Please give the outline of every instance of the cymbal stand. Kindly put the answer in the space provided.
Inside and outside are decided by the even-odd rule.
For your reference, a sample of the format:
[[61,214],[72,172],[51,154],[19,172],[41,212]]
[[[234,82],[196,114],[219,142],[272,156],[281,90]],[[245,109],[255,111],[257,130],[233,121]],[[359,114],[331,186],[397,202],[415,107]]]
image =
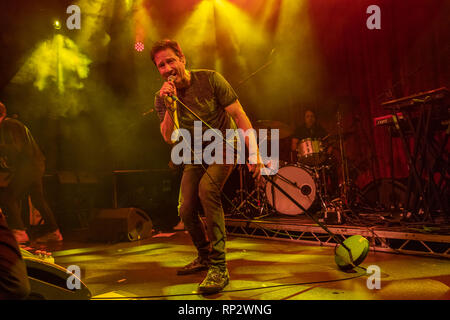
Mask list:
[[326,165],[322,165],[318,166],[312,168],[315,175],[315,179],[318,187],[318,195],[321,206],[321,213],[324,220],[327,218],[329,212],[336,212],[338,217],[339,222],[337,223],[342,223],[344,209],[341,204],[330,200],[330,197],[327,190],[327,183],[325,171],[330,167]]
[[268,205],[260,186],[255,185],[255,189],[251,192],[248,191],[247,180],[247,175],[245,171],[245,165],[240,165],[238,169],[239,173],[240,186],[237,192],[238,194],[232,202],[240,202],[234,207],[233,214],[237,214],[242,215],[247,219],[252,218],[248,216],[251,216],[261,218],[268,215],[270,213],[262,214],[265,212],[269,212]]
[[346,155],[345,146],[343,142],[343,131],[342,116],[340,112],[338,110],[337,115],[337,122],[339,141],[340,151],[342,170],[342,177],[343,179],[341,191],[341,195],[345,203],[348,203],[348,196],[349,182],[348,165]]
[[314,177],[317,185],[318,186],[318,190],[317,194],[318,194],[322,209],[323,212],[325,213],[328,207],[329,201],[327,192],[325,170],[326,166],[315,166],[311,168],[314,173]]

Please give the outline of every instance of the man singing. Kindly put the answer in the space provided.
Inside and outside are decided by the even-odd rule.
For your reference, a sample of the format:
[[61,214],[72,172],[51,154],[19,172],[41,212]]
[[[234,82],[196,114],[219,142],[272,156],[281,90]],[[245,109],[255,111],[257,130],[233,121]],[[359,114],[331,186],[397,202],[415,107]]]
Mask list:
[[[174,103],[170,97],[176,97],[187,107],[196,113],[200,118],[225,136],[226,129],[236,129],[236,126],[244,131],[253,128],[238,99],[237,95],[227,81],[217,72],[210,70],[186,70],[186,59],[178,43],[171,40],[163,40],[154,44],[151,53],[151,57],[159,72],[165,81],[155,97],[155,107],[158,112],[161,133],[166,143],[172,143],[172,132],[177,128],[187,129],[194,138],[194,121],[200,120],[179,103]],[[189,233],[198,252],[198,257],[192,262],[177,271],[177,275],[191,274],[208,269],[207,277],[199,284],[199,291],[203,293],[213,293],[221,291],[229,283],[229,274],[227,269],[225,248],[226,234],[224,216],[221,200],[221,191],[233,168],[233,164],[215,163],[208,165],[204,163],[195,165],[193,160],[190,164],[184,164],[181,182],[178,208],[180,217]],[[259,177],[263,165],[258,154],[256,163],[249,166],[255,177]],[[198,202],[202,206],[206,219],[206,230],[196,210]],[[245,144],[257,142],[247,140]],[[248,139],[255,139],[252,135]],[[204,125],[203,130],[208,129]]]

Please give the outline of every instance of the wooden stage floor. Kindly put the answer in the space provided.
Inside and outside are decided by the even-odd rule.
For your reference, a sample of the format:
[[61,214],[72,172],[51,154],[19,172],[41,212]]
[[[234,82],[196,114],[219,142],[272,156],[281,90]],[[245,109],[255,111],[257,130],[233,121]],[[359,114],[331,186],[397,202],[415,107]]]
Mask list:
[[76,265],[81,268],[81,278],[90,290],[94,299],[119,299],[222,300],[382,300],[401,299],[405,300],[428,299],[450,299],[450,260],[442,258],[413,256],[371,251],[361,266],[366,268],[372,265],[379,266],[381,273],[380,289],[372,289],[367,288],[368,276],[363,269],[358,268],[353,274],[340,271],[334,261],[334,248],[330,247],[273,240],[247,238],[235,236],[229,236],[227,244],[227,257],[231,280],[224,292],[208,296],[203,296],[196,293],[197,287],[206,273],[182,276],[176,276],[176,269],[195,259],[195,252],[187,233],[183,231],[162,234],[137,242],[126,242],[111,244],[87,242],[81,233],[66,234],[64,244],[40,248],[53,252],[56,264],[65,267]]

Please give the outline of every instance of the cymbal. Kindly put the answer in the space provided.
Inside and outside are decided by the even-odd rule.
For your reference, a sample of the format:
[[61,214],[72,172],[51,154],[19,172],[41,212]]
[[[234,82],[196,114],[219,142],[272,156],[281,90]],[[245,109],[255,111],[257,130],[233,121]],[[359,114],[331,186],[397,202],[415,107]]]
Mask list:
[[[335,134],[331,135],[327,135],[326,137],[322,138],[322,141],[326,142],[331,144],[336,142],[339,141],[339,134]],[[342,132],[342,139],[345,140],[354,135],[356,133],[353,131]]]
[[[283,139],[288,137],[292,135],[293,133],[293,129],[288,125],[284,123],[279,121],[265,120],[259,120],[255,122],[254,121],[253,127],[255,130],[262,129],[266,129],[269,131],[274,129],[278,129],[279,131],[279,139]],[[268,140],[271,137],[270,132],[268,132]]]
[[[326,136],[321,140],[328,140],[339,139],[339,134],[330,134]],[[349,137],[354,135],[355,133],[355,131],[347,131],[342,133],[342,138],[345,139],[349,138]]]

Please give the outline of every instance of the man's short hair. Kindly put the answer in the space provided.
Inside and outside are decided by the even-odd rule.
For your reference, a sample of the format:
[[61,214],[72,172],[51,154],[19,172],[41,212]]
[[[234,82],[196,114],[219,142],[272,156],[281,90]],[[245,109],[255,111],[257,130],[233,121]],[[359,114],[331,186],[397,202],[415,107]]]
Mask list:
[[156,54],[157,53],[163,50],[169,49],[173,50],[176,55],[180,58],[184,57],[184,55],[179,44],[176,41],[172,40],[164,39],[166,40],[161,40],[156,42],[152,47],[150,55],[153,62],[156,65],[154,58]]

